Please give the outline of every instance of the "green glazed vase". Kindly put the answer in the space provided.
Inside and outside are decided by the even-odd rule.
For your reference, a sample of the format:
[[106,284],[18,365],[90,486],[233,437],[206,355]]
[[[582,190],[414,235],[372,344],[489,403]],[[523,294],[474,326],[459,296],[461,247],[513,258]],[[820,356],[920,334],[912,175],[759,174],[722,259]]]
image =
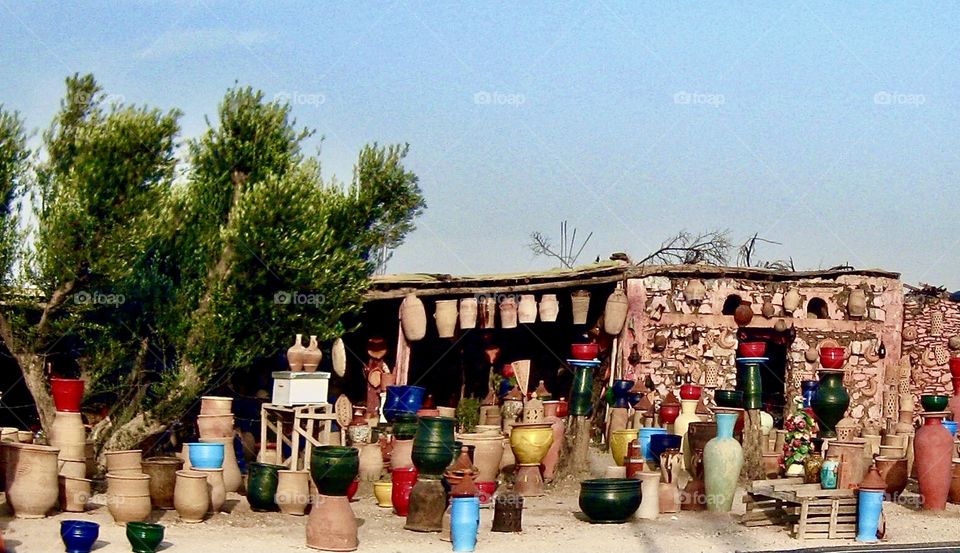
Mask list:
[[820,369],[820,375],[819,386],[812,400],[811,405],[822,438],[831,438],[836,437],[836,425],[843,417],[850,403],[849,395],[843,385],[844,370],[836,370]]
[[762,386],[759,362],[742,362],[737,360],[736,364],[737,368],[737,389],[742,392],[742,407],[745,409],[760,409],[762,406]]
[[704,448],[703,457],[704,479],[707,507],[710,512],[727,512],[731,510],[743,462],[743,453],[741,444],[733,437],[733,429],[739,415],[739,412],[716,412],[717,436],[709,441]]
[[575,367],[574,379],[571,396],[570,414],[574,416],[585,416],[590,414],[591,407],[593,376],[593,372],[591,367]]
[[359,470],[359,453],[357,449],[351,447],[337,446],[321,446],[312,450],[310,467],[311,475],[320,494],[331,496],[346,496],[349,487],[358,474]]
[[154,553],[163,540],[164,534],[164,527],[159,524],[144,522],[128,522],[126,525],[126,536],[131,545],[133,553]]
[[274,498],[277,489],[279,476],[277,471],[286,469],[285,466],[252,462],[249,466],[248,477],[247,496],[251,509],[258,512],[273,511],[278,509]]

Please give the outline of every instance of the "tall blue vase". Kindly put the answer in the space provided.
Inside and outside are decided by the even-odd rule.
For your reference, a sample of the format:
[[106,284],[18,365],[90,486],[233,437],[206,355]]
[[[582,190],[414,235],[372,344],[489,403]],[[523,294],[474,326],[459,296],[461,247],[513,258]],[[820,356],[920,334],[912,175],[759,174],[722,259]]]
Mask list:
[[801,383],[801,393],[803,401],[803,408],[811,408],[813,399],[819,386],[819,381],[815,380],[803,380]]
[[724,412],[716,409],[717,436],[705,444],[703,455],[704,479],[707,507],[710,512],[727,512],[731,510],[743,462],[743,453],[741,444],[733,437],[733,430],[739,415],[739,410]]
[[666,434],[666,429],[657,427],[640,427],[638,435],[638,442],[644,459],[650,462],[659,463],[659,460],[654,459],[653,455],[650,450],[650,441],[652,436],[656,434]]
[[480,514],[480,505],[478,497],[453,497],[451,507],[451,538],[454,552],[473,552],[476,546]]
[[882,507],[884,494],[884,490],[868,490],[860,489],[859,494],[857,512],[858,512],[856,541],[861,542],[874,542],[878,541],[877,534]]

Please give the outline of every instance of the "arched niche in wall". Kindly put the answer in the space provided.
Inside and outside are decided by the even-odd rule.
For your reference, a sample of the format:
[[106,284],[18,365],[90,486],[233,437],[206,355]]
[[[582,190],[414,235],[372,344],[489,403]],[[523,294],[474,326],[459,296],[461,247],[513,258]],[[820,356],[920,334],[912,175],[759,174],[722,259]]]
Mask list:
[[728,295],[723,304],[722,311],[722,315],[733,316],[736,309],[741,304],[742,300],[741,296],[734,294]]
[[826,301],[818,297],[812,297],[809,301],[806,309],[808,318],[823,319],[829,319],[829,309]]

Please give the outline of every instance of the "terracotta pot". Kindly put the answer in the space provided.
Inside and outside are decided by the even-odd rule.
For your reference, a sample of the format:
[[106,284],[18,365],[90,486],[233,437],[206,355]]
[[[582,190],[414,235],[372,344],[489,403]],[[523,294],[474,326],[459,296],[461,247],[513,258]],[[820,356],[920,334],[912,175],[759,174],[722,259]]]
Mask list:
[[275,501],[282,513],[297,516],[304,516],[306,507],[309,502],[309,471],[279,470],[279,478],[276,490]]
[[186,470],[178,470],[176,474],[176,483],[174,495],[174,505],[182,522],[193,523],[202,522],[206,514],[210,509],[210,499],[211,491],[206,474],[198,471]]
[[952,461],[952,470],[951,485],[949,495],[949,501],[952,503],[960,503],[960,458],[954,458]]
[[351,551],[356,550],[359,544],[357,533],[358,524],[346,496],[329,496],[317,494],[310,513],[306,527],[306,542],[308,547],[329,551]]
[[295,341],[293,345],[288,349],[286,355],[290,372],[299,372],[303,370],[303,355],[306,348],[302,344],[302,334],[296,334]]
[[543,294],[541,297],[538,308],[540,320],[543,322],[556,322],[559,311],[559,303],[555,294]]
[[538,307],[534,294],[521,294],[518,306],[517,315],[519,323],[527,324],[531,324],[536,322],[538,311]]
[[553,435],[553,442],[541,463],[541,470],[543,477],[547,482],[552,481],[562,448],[565,434],[565,425],[564,420],[555,416],[550,417],[545,417],[544,421],[551,424]]
[[4,442],[6,462],[6,498],[18,518],[40,518],[57,505],[58,487],[58,471],[57,448],[39,445]]
[[738,326],[746,326],[750,324],[754,315],[750,302],[746,300],[742,300],[740,305],[735,309],[734,316],[734,320]]
[[792,313],[800,307],[802,301],[799,292],[795,288],[791,288],[784,294],[783,303],[783,308],[786,313]]
[[895,500],[902,492],[905,488],[908,482],[907,461],[905,458],[892,458],[879,456],[875,458],[876,466],[885,483],[885,491],[887,499]]
[[49,443],[55,447],[60,447],[60,444],[84,444],[86,440],[86,430],[82,421],[82,415],[78,412],[70,412],[58,411],[55,416],[54,421],[50,429],[49,438]]
[[176,484],[177,474],[183,467],[183,461],[175,457],[151,457],[142,462],[143,472],[150,477],[149,486],[149,491],[153,508],[169,510],[174,508],[174,492]]
[[220,396],[203,396],[201,399],[201,409],[200,413],[204,415],[231,415],[233,398]]
[[616,288],[607,299],[604,312],[604,329],[607,334],[612,335],[619,335],[623,328],[626,320],[629,305],[627,296],[625,292],[622,288]]
[[503,454],[502,437],[498,434],[489,434],[469,433],[460,435],[458,439],[465,445],[475,446],[473,461],[479,471],[477,476],[477,480],[491,481],[496,480],[499,474],[500,463]]
[[423,339],[426,333],[427,320],[423,302],[415,294],[408,294],[401,303],[400,309],[402,330],[407,341],[414,342]]
[[459,302],[459,323],[461,329],[472,329],[476,327],[478,311],[478,302],[477,298],[462,298]]
[[86,462],[82,459],[65,459],[61,457],[58,461],[58,474],[64,476],[76,478],[86,478]]
[[505,329],[516,328],[518,316],[517,310],[518,308],[516,300],[513,296],[505,296],[499,302],[499,308],[501,327]]
[[223,477],[225,490],[228,492],[240,492],[243,488],[243,479],[238,462],[233,437],[229,438],[201,438],[201,443],[219,443],[224,445],[224,458],[221,466],[224,470]]
[[107,504],[110,514],[119,525],[129,522],[146,520],[151,512],[151,501],[149,483],[150,477],[145,474],[121,474],[107,473],[106,477],[108,485],[107,494]]
[[924,423],[916,432],[914,440],[914,452],[915,464],[923,508],[927,510],[944,510],[950,489],[952,472],[951,462],[954,455],[954,439],[941,423],[945,413],[923,413]]
[[582,325],[587,323],[590,299],[590,292],[586,290],[575,290],[571,295],[571,304],[573,324]]
[[439,338],[449,338],[454,336],[458,319],[457,300],[437,300],[435,304],[435,311],[434,316]]
[[85,382],[80,379],[66,379],[54,377],[50,379],[51,385],[51,392],[56,410],[64,412],[79,412],[84,393]]
[[110,451],[105,453],[107,472],[119,475],[126,474],[133,475],[142,474],[142,461],[141,450],[124,450],[120,451]]
[[205,475],[207,479],[209,494],[209,502],[208,513],[214,514],[220,511],[225,503],[226,495],[223,479],[223,468],[213,468],[209,469],[203,468],[196,468],[191,470],[193,470],[201,473]]
[[322,358],[322,353],[318,345],[317,338],[315,335],[311,335],[309,344],[303,355],[303,368],[304,372],[315,372]]
[[413,443],[413,439],[405,440],[394,440],[390,458],[390,467],[393,469],[413,467],[412,455]]
[[359,476],[362,481],[369,481],[374,482],[379,480],[382,475],[384,466],[383,457],[379,443],[371,443],[360,446],[359,461]]
[[208,438],[227,438],[232,437],[234,425],[234,415],[229,414],[225,415],[199,415],[197,418],[197,425],[201,439]]
[[69,512],[84,512],[86,507],[87,502],[91,496],[91,487],[92,481],[84,478],[77,478],[66,476],[59,476],[59,487],[60,507],[62,511]]

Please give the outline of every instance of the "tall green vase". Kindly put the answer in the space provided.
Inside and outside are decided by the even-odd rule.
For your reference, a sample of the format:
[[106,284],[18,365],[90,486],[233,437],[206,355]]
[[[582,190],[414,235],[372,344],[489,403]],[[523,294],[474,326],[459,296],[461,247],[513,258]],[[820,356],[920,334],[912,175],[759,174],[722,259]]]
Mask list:
[[820,379],[818,388],[812,400],[811,405],[822,438],[831,438],[836,437],[836,425],[843,417],[850,402],[849,396],[843,385],[844,370],[840,369],[819,369],[819,375]]
[[454,435],[454,429],[455,419],[444,417],[420,417],[417,432],[414,439],[411,458],[419,473],[424,476],[441,474],[453,460],[455,452]]
[[573,386],[571,396],[570,414],[574,416],[586,416],[590,414],[591,408],[593,377],[592,367],[588,366],[576,366],[575,370]]
[[705,444],[703,455],[704,481],[707,507],[710,512],[728,512],[732,509],[732,505],[743,462],[743,452],[741,444],[733,437],[733,429],[739,415],[739,410],[716,409],[717,436]]
[[737,389],[743,392],[742,404],[744,409],[760,409],[762,406],[762,386],[760,370],[761,362],[753,360],[745,361],[739,358],[736,360],[737,374]]

